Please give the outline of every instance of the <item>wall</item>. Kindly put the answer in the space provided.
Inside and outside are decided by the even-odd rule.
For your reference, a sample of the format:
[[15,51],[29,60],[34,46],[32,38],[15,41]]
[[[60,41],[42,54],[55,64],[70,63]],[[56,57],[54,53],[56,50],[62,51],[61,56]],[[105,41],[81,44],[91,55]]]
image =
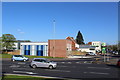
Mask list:
[[69,51],[72,51],[72,42],[69,40],[48,40],[48,44],[49,50],[48,49],[49,53],[48,51],[49,56],[54,57],[67,57],[67,53],[68,55]]
[[46,42],[22,42],[20,48],[20,54],[23,55],[29,55],[42,56],[48,56],[48,43]]

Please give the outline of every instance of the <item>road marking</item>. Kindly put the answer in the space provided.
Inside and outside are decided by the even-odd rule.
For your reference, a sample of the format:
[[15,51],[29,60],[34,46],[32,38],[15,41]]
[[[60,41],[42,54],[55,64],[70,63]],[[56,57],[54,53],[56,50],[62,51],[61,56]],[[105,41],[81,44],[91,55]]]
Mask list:
[[11,65],[13,66],[8,66],[11,67],[21,67],[18,65]]
[[96,74],[100,74],[107,75],[110,73],[106,73],[94,72],[83,72],[86,73]]
[[36,73],[31,72],[19,71],[14,71],[12,72],[18,73],[22,73],[33,74],[38,74]]
[[36,69],[26,68],[13,68],[15,71],[16,69],[19,70],[17,69],[22,70],[34,70]]
[[87,63],[87,61],[84,61],[84,63]]
[[18,64],[27,64],[25,63],[19,62]]
[[71,71],[59,70],[54,70],[46,69],[46,71],[53,71],[64,72],[71,72]]
[[70,64],[73,62],[68,62]]
[[66,62],[62,62],[60,63],[64,63]]
[[79,63],[81,62],[77,62],[75,63]]
[[98,67],[89,67],[87,68],[91,68],[102,69],[110,69],[110,68]]

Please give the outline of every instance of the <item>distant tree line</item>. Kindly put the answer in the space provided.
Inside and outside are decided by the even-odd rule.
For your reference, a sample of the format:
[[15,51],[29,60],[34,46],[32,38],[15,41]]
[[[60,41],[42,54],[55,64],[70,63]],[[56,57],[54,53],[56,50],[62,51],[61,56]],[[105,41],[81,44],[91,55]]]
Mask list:
[[20,42],[32,42],[29,40],[15,40],[17,39],[13,36],[15,35],[9,34],[3,34],[1,38],[0,36],[0,51],[6,51],[6,52],[10,50],[14,50],[14,49],[15,44],[13,43],[17,42],[20,46]]
[[119,40],[118,44],[112,45],[107,45],[107,47],[109,50],[118,52],[119,56],[120,54],[120,42]]

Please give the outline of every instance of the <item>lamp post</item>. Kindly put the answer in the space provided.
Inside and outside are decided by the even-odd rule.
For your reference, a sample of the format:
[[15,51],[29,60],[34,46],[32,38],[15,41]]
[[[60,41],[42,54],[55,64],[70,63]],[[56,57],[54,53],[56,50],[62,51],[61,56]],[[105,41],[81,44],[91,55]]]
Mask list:
[[55,20],[53,20],[53,39],[54,37],[53,44],[53,58],[55,58]]

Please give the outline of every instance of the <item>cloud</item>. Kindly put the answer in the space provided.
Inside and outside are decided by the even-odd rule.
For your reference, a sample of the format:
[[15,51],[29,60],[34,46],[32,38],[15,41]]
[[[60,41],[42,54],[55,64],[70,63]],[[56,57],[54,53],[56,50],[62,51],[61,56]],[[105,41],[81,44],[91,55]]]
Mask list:
[[23,34],[26,33],[21,30],[21,29],[17,29],[17,31],[19,34]]
[[24,34],[26,32],[19,32],[20,34]]
[[22,30],[21,29],[17,29],[18,32]]

